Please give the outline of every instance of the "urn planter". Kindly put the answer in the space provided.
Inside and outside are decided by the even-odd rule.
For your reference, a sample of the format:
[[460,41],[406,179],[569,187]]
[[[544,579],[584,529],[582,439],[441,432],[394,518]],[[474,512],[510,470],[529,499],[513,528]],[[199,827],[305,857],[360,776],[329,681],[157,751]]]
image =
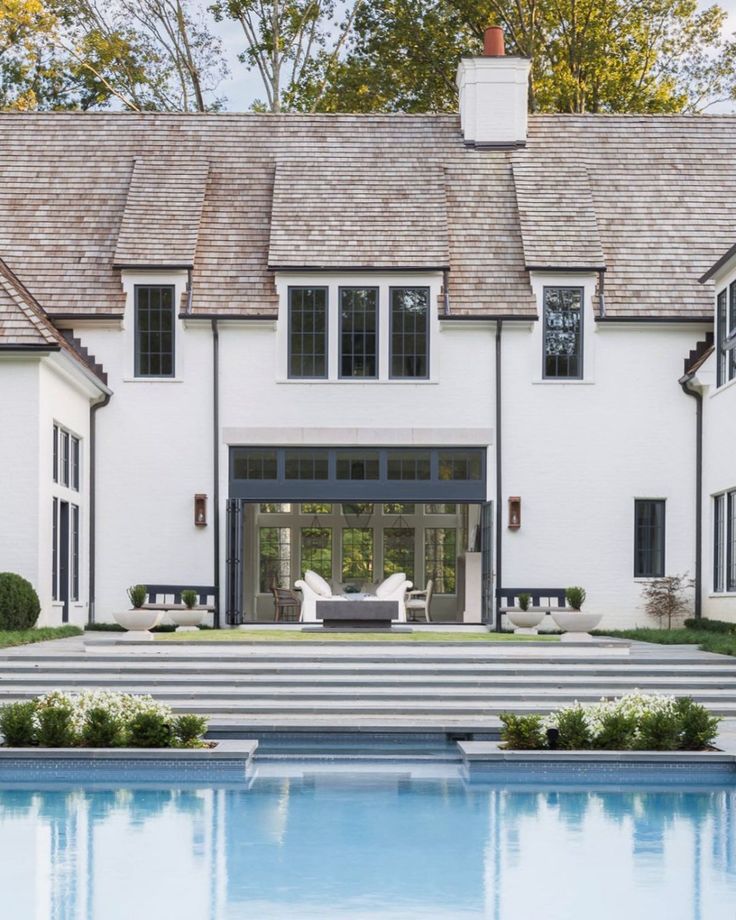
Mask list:
[[586,613],[570,608],[564,608],[550,612],[556,624],[564,633],[562,639],[569,641],[591,641],[590,631],[598,626],[602,618],[601,614]]
[[149,631],[159,624],[162,615],[162,611],[139,608],[135,608],[129,610],[112,613],[115,621],[127,631],[124,638],[136,641],[154,639],[153,634]]
[[542,622],[547,612],[543,609],[538,609],[532,608],[525,610],[518,608],[507,609],[506,614],[510,622],[515,628],[514,630],[515,634],[537,634],[538,630],[537,628]]
[[206,611],[205,607],[196,605],[191,608],[177,605],[168,609],[168,615],[177,628],[176,632],[185,631],[197,631],[203,621]]

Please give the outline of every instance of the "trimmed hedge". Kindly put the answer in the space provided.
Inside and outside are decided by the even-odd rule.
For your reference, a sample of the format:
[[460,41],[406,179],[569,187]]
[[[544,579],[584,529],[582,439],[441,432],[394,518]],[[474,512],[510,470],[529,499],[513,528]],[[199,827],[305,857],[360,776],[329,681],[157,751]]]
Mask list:
[[10,572],[2,572],[0,576],[0,630],[22,630],[34,628],[40,612],[40,603],[36,592],[31,584],[21,576]]
[[689,618],[684,621],[684,624],[687,629],[699,631],[712,632],[722,634],[736,634],[736,623],[712,619],[700,618]]

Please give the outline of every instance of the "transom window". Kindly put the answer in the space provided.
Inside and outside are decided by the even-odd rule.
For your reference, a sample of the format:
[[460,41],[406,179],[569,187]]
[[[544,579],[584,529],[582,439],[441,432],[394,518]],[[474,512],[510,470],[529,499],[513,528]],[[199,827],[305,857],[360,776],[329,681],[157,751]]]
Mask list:
[[327,377],[327,317],[328,289],[324,287],[289,287],[289,377],[293,378],[318,379]]
[[545,287],[543,298],[544,362],[543,377],[553,379],[561,378],[581,379],[583,375],[583,287]]
[[634,577],[663,577],[665,573],[665,500],[640,499],[635,501],[635,522]]
[[285,478],[292,480],[326,480],[328,476],[328,459],[324,452],[312,451],[291,451],[286,455],[285,464]]
[[378,374],[378,288],[341,288],[339,293],[340,309],[340,378],[376,378]]
[[390,289],[390,377],[395,378],[427,378],[429,374],[429,288],[398,287]]
[[736,592],[736,490],[732,490],[714,497],[714,509],[713,522],[714,526],[713,555],[713,588],[716,593],[729,592]]
[[717,386],[720,386],[736,378],[736,281],[718,293],[716,308],[716,352]]
[[175,344],[174,287],[169,285],[163,286],[135,286],[135,377],[173,377],[175,372]]

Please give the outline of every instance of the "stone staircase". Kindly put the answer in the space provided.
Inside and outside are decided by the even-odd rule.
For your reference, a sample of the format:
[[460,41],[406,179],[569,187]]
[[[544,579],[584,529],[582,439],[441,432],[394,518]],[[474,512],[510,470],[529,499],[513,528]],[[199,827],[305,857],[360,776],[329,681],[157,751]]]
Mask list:
[[647,647],[628,656],[578,653],[557,658],[552,648],[532,658],[494,654],[493,648],[417,646],[380,647],[284,645],[214,646],[154,649],[112,647],[87,653],[80,647],[57,653],[51,648],[36,652],[28,646],[21,655],[10,650],[0,655],[0,702],[28,698],[55,688],[75,692],[87,687],[149,693],[178,710],[209,715],[214,735],[260,737],[269,732],[427,732],[463,735],[495,734],[500,712],[545,712],[575,700],[592,701],[637,689],[691,696],[719,714],[736,717],[736,659],[702,653],[691,647]]

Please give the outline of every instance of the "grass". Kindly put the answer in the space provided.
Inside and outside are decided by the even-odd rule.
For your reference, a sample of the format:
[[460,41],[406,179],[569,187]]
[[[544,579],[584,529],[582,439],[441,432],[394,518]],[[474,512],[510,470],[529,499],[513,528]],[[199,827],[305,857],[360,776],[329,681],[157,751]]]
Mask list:
[[62,626],[60,627],[45,627],[22,630],[14,630],[0,631],[0,647],[11,647],[56,639],[82,635],[84,631],[75,626]]
[[613,631],[597,631],[595,634],[665,645],[683,644],[696,645],[702,650],[732,656],[736,655],[736,635],[729,635],[706,630],[683,628],[675,628],[670,630],[653,628],[637,628],[637,629]]
[[449,631],[401,633],[391,634],[376,632],[340,632],[320,633],[273,629],[253,629],[248,630],[232,629],[211,630],[201,631],[197,633],[161,633],[156,635],[156,641],[246,642],[260,641],[269,642],[331,641],[370,642],[433,642],[444,643],[467,642],[550,641],[559,641],[559,636],[517,636],[513,634],[501,633]]

